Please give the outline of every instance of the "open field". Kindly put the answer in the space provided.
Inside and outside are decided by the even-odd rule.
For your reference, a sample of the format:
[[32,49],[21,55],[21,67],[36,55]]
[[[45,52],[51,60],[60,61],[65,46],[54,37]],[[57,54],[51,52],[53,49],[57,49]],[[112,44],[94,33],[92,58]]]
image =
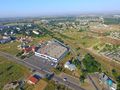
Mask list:
[[80,32],[74,31],[68,32],[69,31],[63,33],[63,34],[72,38],[74,38],[74,40],[73,41],[81,44],[85,46],[85,47],[89,47],[95,44],[99,41],[99,39],[94,37],[87,32],[86,31],[84,32]]
[[8,83],[12,81],[19,80],[21,78],[22,78],[26,77],[29,73],[28,69],[23,66],[17,64],[13,62],[7,61],[7,59],[1,56],[0,57],[0,90],[2,90],[3,86]]
[[16,42],[11,42],[4,44],[0,44],[0,51],[6,52],[11,54],[16,55],[19,51],[17,48],[17,46],[21,43],[14,41]]

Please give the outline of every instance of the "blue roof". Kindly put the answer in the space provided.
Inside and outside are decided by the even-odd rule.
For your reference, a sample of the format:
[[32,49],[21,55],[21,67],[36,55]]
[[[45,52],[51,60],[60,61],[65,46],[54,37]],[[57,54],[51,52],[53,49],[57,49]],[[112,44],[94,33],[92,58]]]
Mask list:
[[40,79],[42,78],[38,75],[36,74],[32,77],[34,77],[39,80]]
[[113,82],[110,78],[109,80],[108,78],[107,83],[109,86],[112,86]]

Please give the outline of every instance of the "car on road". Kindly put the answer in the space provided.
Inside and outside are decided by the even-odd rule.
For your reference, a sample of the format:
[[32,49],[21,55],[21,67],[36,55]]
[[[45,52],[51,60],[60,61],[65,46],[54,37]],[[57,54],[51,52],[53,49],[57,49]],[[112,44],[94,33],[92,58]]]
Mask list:
[[63,78],[63,81],[67,81],[67,78]]
[[54,66],[54,63],[51,63],[51,66]]

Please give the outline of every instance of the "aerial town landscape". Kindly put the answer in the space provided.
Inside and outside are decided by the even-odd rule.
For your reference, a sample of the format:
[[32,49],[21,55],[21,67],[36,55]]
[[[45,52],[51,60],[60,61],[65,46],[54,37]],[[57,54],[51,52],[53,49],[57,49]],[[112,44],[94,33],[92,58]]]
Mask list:
[[[11,14],[7,16],[7,14],[0,14],[0,90],[120,90],[120,12],[111,12],[105,13],[99,12],[101,13],[92,13],[88,14],[84,13],[82,14],[58,15],[55,16],[55,14],[51,15],[33,16],[21,16],[17,15],[15,16]],[[31,4],[35,2],[36,4],[40,2],[39,0],[34,1],[30,0]],[[69,2],[66,0],[65,4],[71,2],[74,4],[72,0]],[[13,2],[19,5],[17,2],[13,0]],[[120,9],[116,3],[116,8]],[[20,4],[25,1],[19,1]],[[6,0],[1,3],[5,4]],[[85,0],[86,4],[89,0]],[[63,4],[59,2],[61,1],[53,3],[58,3]],[[5,6],[0,6],[1,9]],[[103,2],[105,2],[102,0],[99,3]],[[76,1],[80,3],[80,0]],[[115,1],[111,0],[111,3]],[[52,4],[53,2],[48,1]],[[37,10],[41,13],[42,11]],[[23,6],[24,8],[28,6]],[[17,8],[13,10],[18,10]],[[43,0],[40,1],[43,3]],[[92,0],[90,1],[96,1]]]

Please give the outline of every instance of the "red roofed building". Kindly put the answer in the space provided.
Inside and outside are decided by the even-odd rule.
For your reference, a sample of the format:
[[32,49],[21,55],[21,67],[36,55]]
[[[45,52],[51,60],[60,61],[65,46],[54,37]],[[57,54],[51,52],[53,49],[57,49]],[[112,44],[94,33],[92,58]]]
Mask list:
[[39,80],[32,76],[28,79],[28,83],[31,84],[36,84],[38,81]]
[[23,48],[23,50],[24,54],[28,54],[30,52],[35,52],[36,47],[34,46],[30,46],[32,47]]

